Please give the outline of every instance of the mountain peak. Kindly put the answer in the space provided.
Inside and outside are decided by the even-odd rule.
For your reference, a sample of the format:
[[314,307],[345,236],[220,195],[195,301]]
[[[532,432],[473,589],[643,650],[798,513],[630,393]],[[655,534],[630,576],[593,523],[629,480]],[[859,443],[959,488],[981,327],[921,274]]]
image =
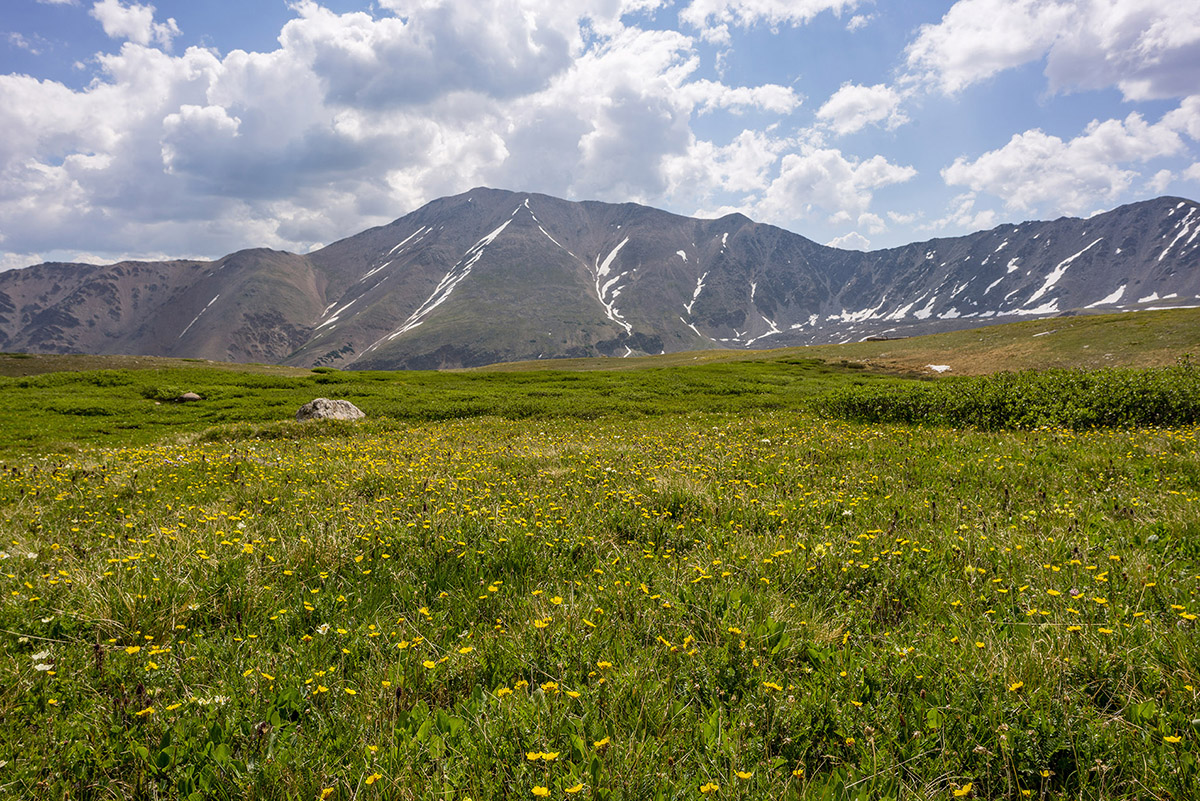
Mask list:
[[712,348],[755,348],[848,341],[871,336],[901,336],[1033,317],[1200,304],[1200,209],[1194,201],[1169,197],[1123,206],[1091,217],[1002,225],[988,231],[865,253],[832,249],[737,213],[699,220],[634,203],[572,202],[540,194],[479,187],[434,201],[389,224],[354,235],[305,256],[260,248],[244,250],[213,262],[130,262],[104,267],[67,266],[0,273],[0,350],[124,353],[376,368],[444,368],[507,360],[584,356],[619,356]]

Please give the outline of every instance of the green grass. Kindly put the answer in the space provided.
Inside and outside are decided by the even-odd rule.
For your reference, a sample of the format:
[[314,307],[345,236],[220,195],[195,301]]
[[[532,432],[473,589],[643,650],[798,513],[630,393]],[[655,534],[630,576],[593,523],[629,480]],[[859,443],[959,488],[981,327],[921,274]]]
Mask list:
[[711,781],[725,798],[946,798],[969,783],[976,798],[1115,798],[1186,797],[1195,786],[1200,651],[1195,635],[1200,482],[1195,430],[991,433],[838,423],[804,414],[770,412],[757,416],[698,414],[604,421],[499,419],[300,427],[295,439],[235,438],[178,447],[142,447],[11,469],[4,485],[3,659],[0,663],[0,788],[10,797],[176,797],[315,798],[326,787],[334,798],[529,798],[537,786],[560,798],[580,783],[584,798],[692,798]]
[[1186,425],[1200,421],[1200,370],[1188,359],[1178,365],[1152,370],[1108,369],[1089,371],[1059,369],[944,379],[939,381],[850,386],[834,390],[819,400],[820,407],[832,415],[863,421],[953,425],[992,429],[1052,426],[1080,429],[1098,426],[1117,427]]
[[[776,355],[752,361],[612,372],[376,373],[238,371],[206,366],[57,373],[1,379],[0,480],[0,798],[531,799],[544,791],[553,799],[1129,799],[1194,797],[1200,736],[1200,459],[1195,414],[1162,428],[1101,428],[1083,412],[1144,407],[1148,388],[1194,394],[1188,366],[1115,374],[1024,374],[915,384],[862,369]],[[295,408],[316,395],[350,398],[371,416],[357,423],[292,423]],[[901,398],[905,422],[849,422],[827,414],[850,415],[881,398]],[[161,402],[185,389],[206,397],[193,405]],[[948,405],[958,410],[954,429],[937,423]]]
[[[289,420],[301,405],[318,396],[344,398],[359,406],[368,416],[407,421],[454,419],[488,415],[511,419],[572,417],[586,419],[652,416],[701,411],[754,413],[801,408],[814,396],[846,382],[892,381],[890,377],[853,368],[789,356],[767,361],[645,369],[633,373],[546,371],[534,373],[468,373],[335,371],[280,374],[199,366],[190,368],[95,370],[0,378],[0,431],[0,456],[69,451],[84,445],[122,445],[154,442],[169,436],[185,436],[203,428],[226,425],[257,425]],[[175,403],[168,400],[190,390],[204,397],[201,402]]]

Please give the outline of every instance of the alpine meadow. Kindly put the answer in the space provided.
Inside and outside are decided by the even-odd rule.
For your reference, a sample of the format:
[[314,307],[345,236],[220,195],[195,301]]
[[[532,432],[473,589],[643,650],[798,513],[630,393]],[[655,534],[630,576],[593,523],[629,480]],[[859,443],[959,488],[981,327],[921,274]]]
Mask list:
[[1200,0],[0,0],[0,801],[1200,801]]
[[[1200,511],[1200,381],[1191,359],[1139,361],[1138,348],[1125,349],[1119,367],[925,379],[842,357],[833,346],[814,359],[805,349],[652,358],[620,369],[370,373],[106,357],[4,357],[0,576],[0,792],[15,798],[492,799],[1189,798],[1198,786]],[[290,422],[295,407],[318,394],[350,399],[369,415],[363,422]],[[1194,328],[1197,312],[1138,312],[1144,346]],[[1030,322],[987,329],[997,354],[1030,340]],[[1129,321],[1122,315],[1091,320],[1090,344]],[[937,337],[868,344],[921,354]],[[185,389],[203,398],[188,404],[167,401]]]

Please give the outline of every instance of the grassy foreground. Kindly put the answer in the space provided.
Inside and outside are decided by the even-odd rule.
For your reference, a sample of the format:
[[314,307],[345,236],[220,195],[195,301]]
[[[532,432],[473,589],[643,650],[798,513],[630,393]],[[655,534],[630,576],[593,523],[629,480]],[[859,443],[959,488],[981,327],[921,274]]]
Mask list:
[[0,796],[17,798],[492,799],[1191,798],[1199,785],[1200,647],[1196,634],[1200,573],[1200,468],[1196,429],[990,432],[837,422],[798,409],[749,408],[589,420],[567,415],[216,428],[196,440],[9,462],[0,490]]

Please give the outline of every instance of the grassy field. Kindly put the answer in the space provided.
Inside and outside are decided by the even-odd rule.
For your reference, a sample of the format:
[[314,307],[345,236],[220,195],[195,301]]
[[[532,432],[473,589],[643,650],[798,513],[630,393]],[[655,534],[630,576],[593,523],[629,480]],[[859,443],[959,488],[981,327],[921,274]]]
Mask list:
[[[847,421],[829,400],[911,392],[895,377],[778,354],[758,361],[628,371],[468,374],[276,373],[199,367],[57,373],[2,379],[0,513],[0,797],[69,799],[721,799],[1183,799],[1197,797],[1200,726],[1200,460],[1196,422],[1156,428],[1015,428]],[[360,423],[295,423],[285,419],[314,394],[351,398],[372,415]],[[1019,396],[1029,408],[1054,405],[1027,388],[1037,378],[1000,378],[946,391],[985,405]],[[1190,367],[1117,374],[1132,408],[1149,388],[1191,397]],[[192,405],[162,400],[186,389],[206,396]],[[1078,409],[1116,394],[1078,392]]]
[[[424,421],[491,416],[513,419],[644,417],[703,411],[735,411],[748,414],[803,408],[817,395],[847,383],[890,383],[896,380],[882,373],[785,355],[778,359],[639,370],[631,373],[551,371],[513,373],[343,372],[239,370],[213,366],[91,370],[0,378],[0,431],[0,457],[77,451],[81,445],[120,445],[156,442],[165,437],[182,437],[211,426],[263,426],[290,420],[301,405],[317,396],[347,398],[370,416],[405,421]],[[203,396],[201,402],[177,403],[172,400],[188,390]]]
[[[1056,368],[1099,369],[1109,367],[1145,368],[1172,365],[1182,354],[1200,355],[1200,309],[1174,309],[1117,314],[1065,317],[1010,323],[941,334],[891,340],[756,351],[711,350],[654,357],[555,360],[556,369],[587,370],[636,370],[651,366],[676,366],[790,358],[818,358],[831,363],[851,361],[891,373],[928,376],[934,374],[929,365],[945,365],[953,375],[981,375],[1004,371]],[[477,368],[487,371],[545,370],[546,362],[524,362]]]

